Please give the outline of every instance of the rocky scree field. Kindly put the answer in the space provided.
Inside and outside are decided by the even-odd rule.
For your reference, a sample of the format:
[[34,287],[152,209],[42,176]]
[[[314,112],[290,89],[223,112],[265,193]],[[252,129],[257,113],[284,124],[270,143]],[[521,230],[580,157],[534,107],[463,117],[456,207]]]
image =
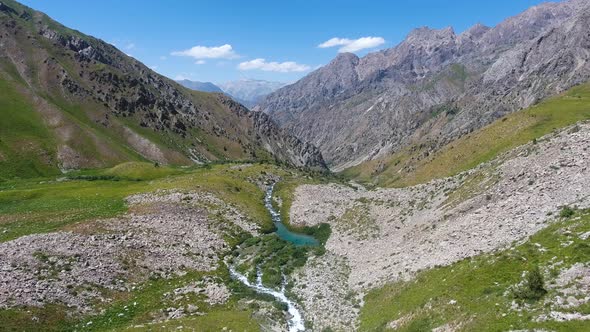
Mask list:
[[[445,290],[445,296],[452,297],[455,291],[470,297],[464,308],[455,307],[453,315],[437,312],[448,308],[431,308],[437,299],[426,299],[415,308],[403,299],[389,307],[409,287],[421,288],[423,276],[446,274],[449,283],[454,282],[453,269],[439,266],[468,266],[473,261],[474,273],[484,273],[482,265],[492,268],[494,257],[509,254],[524,243],[542,253],[546,244],[563,249],[575,243],[585,249],[584,237],[574,241],[587,227],[585,210],[590,206],[588,187],[590,128],[589,123],[580,123],[555,132],[500,155],[490,161],[453,177],[432,180],[424,184],[405,188],[365,190],[362,186],[353,187],[334,184],[324,185],[303,185],[296,188],[290,209],[291,223],[298,226],[330,223],[332,233],[326,244],[326,255],[301,268],[296,274],[295,290],[316,298],[305,297],[303,304],[309,319],[319,328],[337,328],[343,330],[391,329],[415,330],[417,326],[436,328],[449,323],[448,330],[497,330],[488,320],[499,322],[503,319],[488,312],[481,318],[468,304],[479,300],[469,287],[479,287],[476,277],[463,289],[460,284]],[[573,301],[575,310],[561,312],[557,302],[555,312],[543,310],[526,312],[536,322],[530,325],[514,311],[506,313],[520,317],[512,321],[514,329],[532,326],[555,327],[564,331],[569,326],[583,326],[586,319],[586,300]],[[568,260],[555,274],[565,273],[576,262],[576,269],[584,269],[588,261],[586,256],[571,259],[564,250],[555,250],[555,257],[545,257],[538,264],[547,276],[548,264]],[[538,245],[529,236],[549,237],[538,232],[548,227],[554,232],[563,232],[573,226],[571,239]],[[497,272],[511,275],[511,280],[533,266],[525,257],[526,264],[512,266]],[[511,298],[506,283],[504,288],[497,285],[494,292],[507,291],[496,297],[504,303]],[[342,304],[343,310],[326,310],[334,303]],[[556,286],[553,296],[568,291]],[[583,216],[580,220],[567,222],[572,215]],[[402,306],[408,312],[407,317],[400,314]],[[518,307],[521,313],[527,310],[527,305]],[[422,296],[430,296],[428,291],[423,290]],[[353,321],[358,325],[341,324]],[[582,292],[572,295],[579,299]],[[371,302],[384,300],[387,304]],[[579,272],[583,282],[585,273]],[[449,298],[453,305],[458,300]],[[383,317],[392,317],[390,322]]]

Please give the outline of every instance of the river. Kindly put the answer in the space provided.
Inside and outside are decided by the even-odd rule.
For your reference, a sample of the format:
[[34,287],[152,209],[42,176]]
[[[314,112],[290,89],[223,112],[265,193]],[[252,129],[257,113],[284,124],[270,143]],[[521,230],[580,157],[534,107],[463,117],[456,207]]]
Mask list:
[[[231,276],[257,292],[270,295],[279,301],[287,305],[289,315],[288,324],[288,332],[298,332],[305,331],[304,322],[302,315],[295,303],[286,297],[284,283],[281,287],[280,291],[266,287],[262,283],[262,273],[257,271],[256,283],[251,283],[246,276],[236,271],[233,266],[228,266]],[[266,208],[269,212],[276,229],[275,233],[282,239],[298,246],[315,246],[319,245],[319,241],[313,237],[308,235],[296,233],[289,230],[283,223],[281,219],[280,212],[275,209],[272,203],[273,193],[275,186],[275,182],[268,187],[265,195],[264,202]]]
[[264,286],[261,281],[262,275],[258,270],[256,282],[255,284],[251,283],[246,276],[236,271],[233,266],[229,266],[229,269],[231,276],[240,281],[257,292],[270,295],[287,305],[289,315],[288,324],[288,332],[298,332],[305,331],[304,323],[301,312],[299,311],[294,302],[287,298],[285,294],[284,283],[280,291],[275,290]]
[[272,199],[275,186],[275,182],[267,188],[264,201],[266,209],[268,210],[271,216],[276,229],[275,233],[282,239],[286,241],[290,242],[298,246],[308,245],[315,246],[319,245],[319,241],[313,237],[308,235],[296,233],[289,230],[282,222],[280,212],[275,209],[272,203]]

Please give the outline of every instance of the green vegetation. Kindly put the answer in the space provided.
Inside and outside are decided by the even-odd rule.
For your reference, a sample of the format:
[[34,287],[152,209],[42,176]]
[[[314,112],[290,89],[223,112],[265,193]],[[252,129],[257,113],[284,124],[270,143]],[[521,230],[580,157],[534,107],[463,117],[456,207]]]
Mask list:
[[77,222],[109,217],[126,211],[124,197],[140,189],[137,184],[111,181],[66,181],[60,182],[53,181],[38,183],[29,182],[16,184],[7,189],[0,190],[0,242],[10,240],[24,235],[54,231]]
[[484,162],[490,161],[502,153],[529,142],[536,141],[543,136],[556,130],[590,118],[590,84],[584,84],[573,88],[561,95],[547,100],[525,110],[516,112],[494,122],[443,147],[435,153],[428,153],[430,145],[425,142],[412,146],[384,159],[370,161],[344,171],[343,175],[367,183],[371,183],[382,186],[390,186],[399,187],[423,183],[436,178],[451,176],[472,168]]
[[41,116],[34,109],[33,105],[26,100],[25,96],[18,92],[11,83],[0,75],[0,115],[2,119],[0,123],[0,181],[15,177],[34,177],[54,175],[59,172],[56,161],[54,143],[54,138],[43,124]]
[[185,173],[187,172],[183,169],[168,167],[160,167],[158,164],[154,163],[127,162],[127,163],[120,164],[112,168],[105,171],[103,174],[131,180],[137,179],[144,180],[151,180],[167,176]]
[[66,228],[73,224],[103,218],[108,218],[127,211],[125,197],[137,193],[154,191],[158,189],[204,191],[212,193],[227,202],[236,206],[259,224],[265,232],[270,232],[273,228],[272,221],[262,203],[264,193],[253,183],[247,180],[265,176],[266,172],[286,176],[301,176],[296,173],[289,172],[271,165],[263,164],[254,164],[250,167],[232,168],[231,164],[225,165],[209,165],[200,167],[186,168],[157,166],[147,163],[126,163],[106,170],[93,170],[70,173],[67,177],[58,180],[54,179],[9,181],[0,184],[0,242],[9,240],[28,234],[49,232]]
[[540,300],[547,292],[545,288],[544,278],[540,271],[538,266],[535,266],[532,270],[528,271],[524,283],[520,287],[516,287],[513,291],[513,295],[515,299],[519,300],[532,302]]
[[237,266],[239,271],[246,274],[253,281],[256,279],[258,269],[262,274],[262,282],[265,286],[280,289],[285,275],[289,275],[295,268],[303,266],[307,259],[307,253],[310,248],[300,246],[296,246],[279,238],[274,234],[248,239],[242,245],[235,249],[232,255],[242,262]]
[[[558,331],[588,331],[588,323],[583,321],[558,321],[535,322],[532,318],[552,310],[539,298],[550,299],[557,295],[557,291],[545,286],[553,284],[561,271],[577,263],[590,261],[590,245],[578,235],[590,231],[590,211],[579,211],[580,218],[562,219],[531,237],[528,241],[513,248],[466,259],[446,267],[440,267],[418,273],[415,280],[390,284],[370,292],[365,299],[366,303],[361,312],[361,331],[377,331],[386,330],[389,323],[398,320],[399,331],[424,331],[449,323],[463,331],[501,331],[527,329],[542,329]],[[567,312],[590,313],[588,304],[576,308],[558,309]],[[511,310],[512,301],[525,302],[528,307],[523,311]]]
[[563,218],[568,218],[572,217],[575,213],[575,210],[569,207],[569,206],[565,206],[561,209],[560,213],[560,217]]

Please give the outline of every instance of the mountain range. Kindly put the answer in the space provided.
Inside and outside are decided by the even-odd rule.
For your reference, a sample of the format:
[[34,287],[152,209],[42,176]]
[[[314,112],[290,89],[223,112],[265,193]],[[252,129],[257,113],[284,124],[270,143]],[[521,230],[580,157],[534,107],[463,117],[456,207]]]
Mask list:
[[226,82],[219,85],[223,91],[246,106],[250,108],[254,106],[263,98],[269,94],[286,85],[285,83],[262,80],[250,79],[244,79],[240,80]]
[[107,43],[61,25],[44,14],[9,0],[0,2],[0,84],[3,92],[0,96],[3,116],[0,126],[0,166],[3,170],[1,178],[47,175],[73,169],[107,167],[126,161],[147,160],[163,164],[187,165],[219,160],[278,160],[295,166],[323,168],[323,159],[316,148],[291,136],[280,129],[264,114],[251,112],[225,95],[192,91],[154,72],[143,64]]
[[[590,46],[590,2],[577,0],[540,4],[491,28],[478,24],[458,34],[451,28],[414,30],[397,46],[360,57],[347,52],[291,85],[248,79],[221,85],[166,78],[108,43],[63,26],[42,13],[10,0],[0,0],[0,331],[351,331],[590,331]],[[221,24],[236,23],[236,2],[231,9],[222,3],[202,12]],[[332,13],[334,6],[318,6],[349,24],[344,16]],[[126,8],[120,4],[106,9],[113,12]],[[86,9],[87,3],[77,2],[76,10]],[[143,21],[151,11],[139,10]],[[300,25],[287,28],[303,34]],[[375,9],[365,6],[371,19]],[[335,43],[355,42],[334,38]]]
[[207,92],[220,92],[225,93],[248,108],[255,106],[260,100],[269,94],[286,85],[285,83],[251,79],[245,79],[234,81],[230,81],[217,85],[210,82],[190,81],[192,80],[183,79],[185,80],[177,80],[178,83],[192,90]]
[[327,65],[315,71],[293,84],[283,87],[264,98],[254,109],[268,114],[280,125],[301,139],[318,146],[332,170],[339,171],[373,159],[385,159],[407,147],[418,146],[428,155],[449,142],[512,112],[530,106],[547,97],[558,94],[571,86],[587,81],[590,77],[589,51],[590,37],[590,3],[582,0],[570,0],[565,2],[539,4],[492,27],[478,24],[457,35],[451,27],[436,30],[426,27],[414,29],[398,46],[369,54],[361,58],[351,53],[342,53]]

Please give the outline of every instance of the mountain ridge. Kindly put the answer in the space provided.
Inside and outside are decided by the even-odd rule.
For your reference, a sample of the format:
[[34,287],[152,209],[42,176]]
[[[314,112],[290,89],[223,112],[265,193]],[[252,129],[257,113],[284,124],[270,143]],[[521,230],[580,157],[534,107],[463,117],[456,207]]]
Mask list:
[[311,73],[302,79],[267,96],[254,109],[265,112],[295,135],[318,146],[333,170],[338,171],[365,161],[391,154],[412,143],[431,144],[433,151],[442,145],[506,114],[529,106],[545,98],[561,92],[574,85],[587,81],[590,77],[586,48],[589,4],[584,1],[574,0],[535,6],[490,28],[477,24],[458,35],[450,28],[437,29],[419,28],[411,31],[406,39],[393,48],[375,52],[359,58],[354,55],[340,54],[329,64]]
[[[322,158],[318,151],[296,139],[284,137],[285,133],[277,128],[264,132],[261,128],[276,126],[267,116],[254,116],[244,107],[228,107],[224,97],[189,90],[154,72],[146,66],[107,43],[63,26],[44,14],[10,0],[0,4],[0,39],[3,46],[0,50],[0,80],[11,92],[2,96],[5,103],[19,102],[19,108],[6,108],[3,115],[6,126],[38,128],[38,132],[16,135],[0,134],[0,164],[10,171],[1,177],[48,175],[71,169],[105,167],[128,161],[148,160],[162,164],[187,165],[217,160],[255,159],[262,160],[276,160],[300,167],[310,163],[302,158],[313,153],[314,167],[324,169]],[[23,118],[22,109],[27,109],[27,119]],[[274,138],[264,137],[265,133],[273,133]],[[306,151],[298,151],[299,147],[306,147]]]

